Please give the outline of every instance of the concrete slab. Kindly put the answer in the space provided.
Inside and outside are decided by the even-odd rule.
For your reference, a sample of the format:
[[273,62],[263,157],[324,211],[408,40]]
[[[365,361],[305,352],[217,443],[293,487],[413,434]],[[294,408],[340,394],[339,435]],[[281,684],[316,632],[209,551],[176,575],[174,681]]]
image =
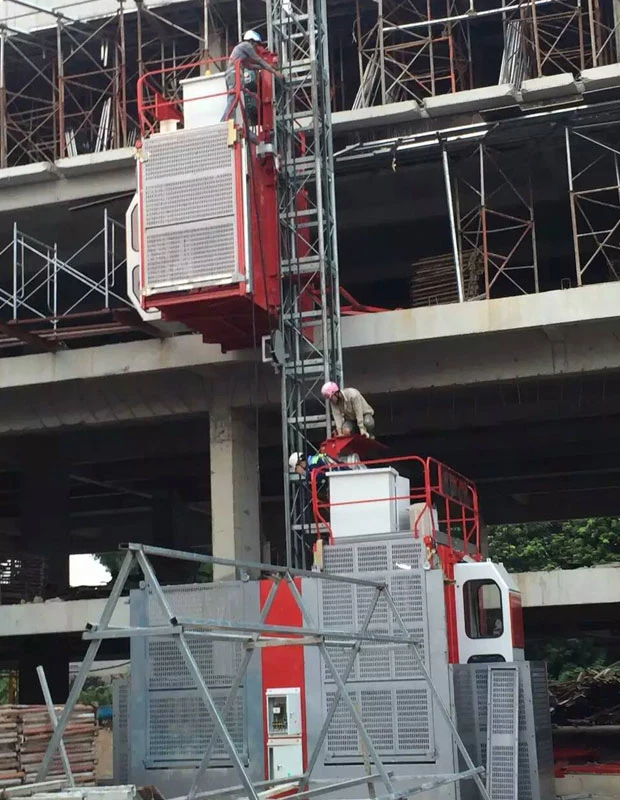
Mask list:
[[536,294],[442,306],[433,306],[345,318],[342,325],[343,347],[351,349],[408,341],[416,341],[539,328],[546,326],[572,325],[581,322],[608,319],[620,319],[620,283],[607,283]]
[[514,576],[521,592],[523,607],[562,606],[620,603],[620,564],[611,564],[588,568],[569,570],[556,570],[545,572],[518,573]]
[[0,169],[0,190],[12,187],[24,186],[44,182],[57,180],[59,176],[57,168],[54,164],[45,162],[41,162],[15,167]]
[[517,96],[515,88],[510,84],[500,84],[502,85],[491,86],[428,98],[424,102],[424,107],[430,118],[469,112],[482,111],[515,105]]
[[526,80],[522,83],[521,92],[524,103],[535,103],[553,100],[567,97],[579,94],[580,87],[571,73],[561,73],[560,74],[547,76]]
[[385,125],[391,125],[419,119],[423,116],[423,109],[415,100],[388,104],[380,106],[335,112],[332,116],[332,122],[334,133],[338,133]]
[[[71,181],[59,174],[54,166],[50,164],[50,176],[38,174],[27,183],[3,182],[0,176],[0,213],[11,214],[11,222],[15,211],[56,204],[70,203],[112,194],[134,191],[136,184],[135,169],[133,165],[102,172],[94,171],[79,175],[73,173]],[[36,184],[36,191],[31,187]]]
[[[618,603],[620,596],[620,565],[607,565],[587,569],[561,570],[516,574],[515,578],[522,593],[523,606],[529,608],[535,607],[601,603]],[[33,603],[3,606],[0,618],[0,637],[83,632],[87,623],[97,623],[105,606],[105,598],[73,601],[50,600],[44,603]],[[124,627],[129,625],[129,598],[123,598],[118,604],[110,625]]]
[[[620,354],[614,332],[620,327],[620,283],[608,283],[552,292],[486,301],[378,313],[345,318],[342,322],[343,346],[347,363],[362,362],[383,381],[386,373],[369,366],[368,355],[379,348],[386,348],[385,371],[392,367],[388,351],[404,352],[412,342],[417,344],[416,357],[423,360],[428,350],[429,372],[407,370],[396,382],[386,386],[387,391],[434,385],[448,385],[521,377],[573,373],[620,367]],[[0,390],[129,375],[160,374],[163,379],[170,370],[189,370],[213,377],[237,366],[246,370],[256,356],[250,349],[223,354],[217,345],[205,345],[199,335],[186,335],[160,341],[142,341],[0,359]],[[462,362],[461,350],[472,347],[469,337],[476,337],[480,365],[474,371],[470,361]],[[544,332],[555,328],[555,344]],[[506,357],[512,351],[519,352],[518,358]],[[394,356],[394,370],[398,369],[398,359]],[[367,391],[376,390],[368,384]]]
[[114,170],[133,167],[135,163],[135,148],[121,148],[100,153],[85,154],[74,157],[59,159],[56,163],[57,170],[64,177],[68,179],[94,173],[110,172]]
[[597,774],[593,771],[589,774],[569,774],[561,778],[556,778],[556,792],[559,798],[566,800],[602,800],[610,800],[610,798],[620,798],[620,774]]
[[582,70],[580,78],[583,83],[586,92],[620,87],[620,63],[615,63],[604,66]]
[[[87,623],[98,623],[105,604],[105,599],[93,599],[91,600],[63,601],[50,600],[44,603],[31,603],[20,605],[4,605],[0,617],[0,637],[83,632]],[[124,627],[129,625],[129,599],[124,597],[118,604],[111,620],[111,625]]]

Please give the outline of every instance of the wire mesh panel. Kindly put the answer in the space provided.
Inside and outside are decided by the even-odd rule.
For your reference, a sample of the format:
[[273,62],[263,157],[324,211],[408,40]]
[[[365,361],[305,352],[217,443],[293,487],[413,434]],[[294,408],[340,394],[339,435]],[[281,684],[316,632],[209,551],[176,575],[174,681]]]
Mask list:
[[[147,739],[146,758],[150,765],[159,766],[179,761],[188,762],[200,761],[213,728],[212,720],[201,699],[176,641],[159,637],[149,639],[146,644]],[[165,587],[163,591],[173,613],[179,618],[191,620],[220,619],[242,619],[246,616],[243,584],[230,582],[222,584],[197,584]],[[208,687],[212,690],[216,706],[221,709],[225,701],[227,691],[232,684],[243,654],[242,643],[189,637],[188,646]],[[247,752],[245,700],[242,686],[228,720],[229,730],[240,752]],[[145,591],[145,623],[152,626],[166,624],[165,614],[155,595]],[[220,740],[213,751],[214,762],[225,765],[231,762]]]
[[143,201],[146,248],[146,293],[176,290],[193,286],[217,285],[239,280],[236,214],[238,210],[235,202],[236,174],[233,148],[229,147],[227,122],[202,128],[180,131],[147,139],[144,144],[143,181]]
[[517,800],[518,780],[519,677],[517,666],[503,666],[491,668],[489,674],[487,720],[487,787],[492,800]]
[[130,740],[128,733],[128,723],[129,677],[115,679],[112,684],[113,698],[113,769],[114,781],[121,786],[129,783],[129,772],[130,756],[129,752]]
[[[151,693],[148,714],[148,759],[154,765],[162,765],[177,761],[199,761],[204,754],[208,741],[214,730],[213,721],[197,690]],[[227,727],[238,751],[245,754],[246,750],[245,723],[243,696],[239,695],[227,720]],[[229,763],[230,759],[220,738],[214,748],[213,755],[214,760]],[[226,693],[219,690],[213,690],[214,703],[221,713],[226,699]]]

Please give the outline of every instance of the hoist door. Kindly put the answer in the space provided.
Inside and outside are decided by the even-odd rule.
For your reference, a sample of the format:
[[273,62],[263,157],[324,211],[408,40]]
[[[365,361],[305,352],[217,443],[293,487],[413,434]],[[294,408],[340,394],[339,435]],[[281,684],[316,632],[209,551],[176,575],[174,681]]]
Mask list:
[[226,122],[153,136],[144,141],[142,162],[139,169],[143,247],[143,297],[241,283],[246,280],[245,229],[247,221],[242,148],[231,137],[231,123]]
[[524,660],[523,635],[519,590],[512,577],[502,565],[489,562],[470,562],[455,565],[454,570],[456,601],[456,622],[459,659],[460,663],[509,662]]

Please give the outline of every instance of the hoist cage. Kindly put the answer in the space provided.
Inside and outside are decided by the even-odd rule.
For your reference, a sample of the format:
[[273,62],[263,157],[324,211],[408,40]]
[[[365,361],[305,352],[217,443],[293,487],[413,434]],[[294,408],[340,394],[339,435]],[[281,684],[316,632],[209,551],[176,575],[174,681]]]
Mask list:
[[[61,741],[69,719],[103,640],[124,638],[153,642],[168,642],[169,658],[179,659],[195,693],[187,705],[185,727],[195,728],[204,708],[209,722],[197,771],[186,798],[241,794],[255,800],[265,788],[286,784],[294,798],[345,792],[356,786],[383,786],[374,790],[379,800],[407,797],[467,779],[473,779],[482,798],[489,800],[481,766],[475,766],[459,735],[446,701],[431,679],[427,658],[419,653],[420,642],[401,614],[402,600],[394,600],[391,591],[393,580],[352,574],[319,573],[264,564],[237,561],[131,543],[98,624],[89,624],[82,636],[89,646],[46,752],[37,779],[43,781]],[[257,650],[259,660],[271,648],[283,648],[305,653],[309,647],[317,651],[334,688],[318,735],[312,740],[302,774],[282,780],[266,780],[250,774],[235,725],[238,691],[248,678],[248,668]],[[377,743],[377,732],[364,718],[347,682],[360,654],[365,649],[392,649],[412,661],[419,680],[425,684],[434,707],[451,740],[448,750],[458,753],[465,767],[460,771],[426,774],[428,767],[420,773],[398,775],[394,767],[387,768]],[[201,619],[177,616],[153,569],[152,558],[222,565],[245,576],[245,586],[251,574],[261,576],[262,603],[258,621],[239,618],[210,618],[213,607],[204,599]],[[353,775],[331,781],[316,780],[314,771],[332,718],[343,709],[357,734],[369,769],[361,765]],[[357,623],[339,628],[324,624],[315,616],[301,587],[305,580],[322,591],[342,592],[345,597],[352,591],[364,599],[364,611]],[[151,623],[112,628],[110,622],[130,573],[136,566],[142,571],[148,596],[156,612]],[[196,653],[196,644],[202,642],[240,645],[241,656],[228,689],[217,692],[208,684]],[[224,755],[235,772],[231,784],[205,793],[201,788],[208,767]],[[282,624],[279,612],[272,624],[270,614],[281,600],[284,592],[302,624]],[[308,713],[314,714],[313,697],[307,697]],[[391,621],[386,633],[382,619],[387,613]],[[220,589],[227,584],[217,584],[213,588]]]

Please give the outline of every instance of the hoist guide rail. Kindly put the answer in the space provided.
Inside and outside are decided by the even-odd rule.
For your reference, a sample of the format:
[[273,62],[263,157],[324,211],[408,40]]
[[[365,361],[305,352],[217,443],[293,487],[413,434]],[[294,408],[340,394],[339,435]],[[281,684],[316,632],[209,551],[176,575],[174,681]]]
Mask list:
[[[265,646],[291,646],[291,636],[296,636],[299,646],[313,645],[318,648],[337,689],[303,775],[294,780],[298,791],[290,797],[294,800],[337,791],[351,785],[350,779],[310,789],[312,774],[332,719],[340,700],[345,703],[374,766],[373,773],[359,782],[380,781],[386,789],[376,800],[400,800],[447,783],[473,778],[484,800],[490,800],[482,778],[484,768],[475,766],[460,737],[448,710],[433,683],[415,642],[410,635],[385,583],[343,576],[233,560],[133,543],[126,545],[126,554],[98,624],[88,624],[82,638],[90,643],[50,741],[36,780],[43,781],[59,747],[69,719],[78,700],[103,640],[107,638],[160,637],[176,640],[181,655],[212,720],[214,729],[187,797],[192,800],[199,796],[198,790],[208,768],[215,744],[220,737],[240,778],[241,790],[251,800],[257,800],[259,784],[251,779],[226,724],[226,719],[233,707],[254,651]],[[384,642],[408,647],[431,692],[436,706],[450,727],[455,745],[466,767],[462,772],[425,776],[414,785],[398,786],[382,761],[354,702],[347,690],[346,684],[363,643]],[[257,625],[240,620],[183,620],[175,617],[148,556],[235,567],[237,571],[258,570],[263,578],[272,582]],[[300,589],[300,578],[360,584],[375,590],[360,629],[345,632],[319,628],[304,602]],[[246,649],[221,712],[188,645],[189,637],[196,635],[220,639],[229,632],[246,634]],[[168,621],[168,625],[120,628],[111,627],[110,622],[134,566],[140,568],[147,586]],[[282,584],[286,585],[302,616],[304,628],[295,628],[266,624],[279,589]],[[368,629],[381,597],[387,602],[399,633],[395,635],[371,634]],[[339,673],[327,648],[353,645],[344,672]],[[261,782],[260,786],[274,786],[280,782]]]

